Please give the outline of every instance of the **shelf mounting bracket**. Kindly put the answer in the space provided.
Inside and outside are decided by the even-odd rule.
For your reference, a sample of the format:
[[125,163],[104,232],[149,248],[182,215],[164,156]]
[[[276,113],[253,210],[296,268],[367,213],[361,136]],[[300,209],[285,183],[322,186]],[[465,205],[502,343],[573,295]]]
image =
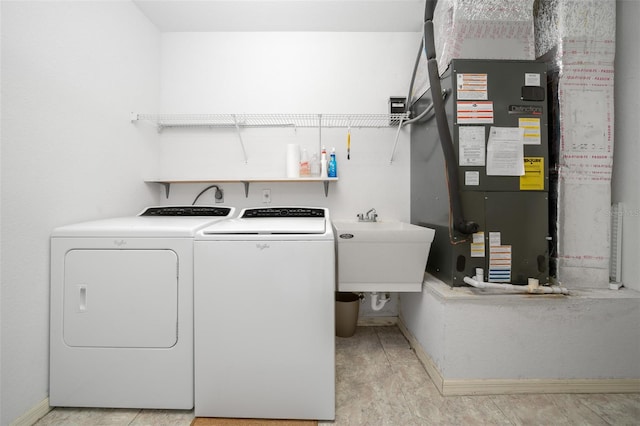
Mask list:
[[242,150],[245,164],[247,164],[248,160],[245,148],[240,129],[237,119],[236,115],[234,113],[232,116],[237,133],[238,137]]
[[171,183],[167,182],[158,182],[164,187],[165,191],[165,195],[166,199],[168,199],[170,194]]
[[394,159],[395,154],[399,138],[400,133],[403,123],[403,118],[400,118],[398,126],[395,137],[395,139],[392,151],[390,160],[390,164],[392,164]]

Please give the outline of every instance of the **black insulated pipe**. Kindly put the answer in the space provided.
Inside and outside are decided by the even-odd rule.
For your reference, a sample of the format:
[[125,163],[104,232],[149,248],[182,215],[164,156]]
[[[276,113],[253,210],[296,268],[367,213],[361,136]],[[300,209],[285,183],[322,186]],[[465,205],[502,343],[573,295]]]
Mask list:
[[[426,41],[424,36],[425,31],[423,26],[423,34],[415,61],[408,92],[407,100],[405,104],[405,112],[409,112],[412,104],[412,96],[417,70],[418,69],[423,50],[425,51],[425,55],[428,52],[433,52],[435,55],[435,48],[433,42],[427,47],[425,45]],[[423,25],[432,20],[434,8],[435,8],[435,1],[426,1],[425,7],[425,11]],[[428,55],[426,59],[429,59]]]
[[[432,21],[425,21],[423,28],[423,43],[425,50],[425,54],[428,61],[432,59],[436,59],[436,52],[434,38],[434,27]],[[437,73],[438,80],[439,82],[439,76]],[[431,75],[429,73],[429,78]]]
[[[458,174],[458,166],[453,146],[453,142],[446,115],[444,99],[440,96],[433,95],[433,101],[435,118],[444,158],[449,196],[450,212],[452,219],[453,229],[465,235],[473,234],[478,231],[480,225],[471,221],[467,221],[464,217],[460,193],[460,188]],[[427,0],[425,7],[425,20],[423,32],[423,43],[428,61],[428,75],[432,94],[442,94],[434,41],[433,12],[437,0]]]
[[436,7],[437,0],[426,0],[425,5],[424,22],[433,20],[435,5]]

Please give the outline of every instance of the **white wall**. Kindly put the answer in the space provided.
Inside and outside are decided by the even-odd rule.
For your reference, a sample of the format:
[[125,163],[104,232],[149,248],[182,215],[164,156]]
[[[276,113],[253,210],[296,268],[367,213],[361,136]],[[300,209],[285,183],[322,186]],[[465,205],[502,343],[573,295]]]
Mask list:
[[[405,96],[420,35],[413,33],[222,32],[218,33],[166,33],[162,35],[162,83],[161,108],[163,113],[336,113],[347,114],[388,112],[389,96]],[[381,219],[409,220],[409,131],[403,129],[394,162],[390,162],[396,129],[352,129],[351,160],[346,159],[346,129],[322,129],[322,140],[328,149],[335,146],[338,156],[339,182],[331,184],[326,199],[320,183],[252,184],[249,197],[245,199],[242,184],[223,184],[226,204],[238,206],[260,205],[262,188],[272,189],[272,204],[301,204],[329,206],[333,217],[352,218],[358,213],[375,206]],[[164,177],[217,178],[284,177],[286,143],[299,143],[311,153],[319,150],[318,129],[255,129],[242,131],[249,162],[245,164],[235,131],[166,129],[162,132],[161,173]],[[168,203],[190,202],[204,185],[173,185]],[[211,202],[211,195],[204,202]]]
[[[1,378],[2,376],[2,341],[3,343],[2,334],[3,334],[2,327],[0,322],[0,423],[1,425],[3,416],[2,403],[3,386]],[[2,271],[3,267],[2,258],[2,245],[0,244],[0,321],[4,318],[2,314]],[[2,179],[0,178],[0,240],[2,240],[2,198],[1,193],[2,183]],[[2,142],[2,127],[0,124],[0,177],[2,177],[2,148],[1,150]],[[1,45],[0,48],[0,83],[2,80],[2,64]],[[2,8],[0,4],[0,36],[2,33]],[[0,102],[0,117],[2,117],[2,102]]]
[[58,2],[2,1],[2,196],[1,227],[2,257],[1,274],[2,307],[1,424],[6,425],[48,397],[49,233],[55,226],[84,220],[133,213],[159,200],[156,188],[144,184],[141,178],[157,160],[156,133],[136,128],[129,121],[131,111],[155,110],[159,102],[159,84],[160,38],[158,32],[132,3],[118,1]]
[[[154,202],[191,202],[203,185],[173,185],[170,200],[160,197],[161,189],[141,183],[141,177],[179,175],[272,174],[282,173],[285,144],[292,140],[314,149],[318,145],[315,131],[262,130],[246,132],[249,165],[241,160],[235,134],[166,131],[160,136],[162,153],[158,158],[155,130],[128,122],[130,112],[370,113],[386,112],[388,96],[405,94],[419,36],[411,33],[179,33],[159,35],[133,4],[119,1],[61,2],[1,1],[2,66],[1,233],[1,317],[0,425],[5,425],[48,396],[48,235],[53,227],[82,220],[132,213]],[[394,164],[389,164],[394,130],[352,130],[352,160],[345,160],[345,130],[324,130],[325,145],[338,149],[340,178],[325,199],[320,184],[254,184],[247,199],[240,184],[224,184],[226,204],[244,206],[260,204],[261,188],[271,187],[273,204],[309,204],[329,206],[335,217],[347,218],[375,206],[383,219],[409,220],[408,134],[403,132]],[[634,176],[638,167],[638,122],[632,114],[638,110],[638,32],[639,4],[634,1],[618,1],[618,52],[616,62],[616,150],[613,199],[627,204],[622,278],[627,286],[639,289],[638,273],[640,198]]]
[[640,224],[640,187],[637,182],[637,174],[640,169],[640,120],[638,120],[636,111],[640,110],[640,102],[638,96],[640,92],[640,54],[638,48],[640,44],[640,2],[627,0],[616,2],[617,10],[616,57],[615,64],[615,136],[612,202],[624,202],[625,212],[623,216],[622,279],[625,286],[640,291]]

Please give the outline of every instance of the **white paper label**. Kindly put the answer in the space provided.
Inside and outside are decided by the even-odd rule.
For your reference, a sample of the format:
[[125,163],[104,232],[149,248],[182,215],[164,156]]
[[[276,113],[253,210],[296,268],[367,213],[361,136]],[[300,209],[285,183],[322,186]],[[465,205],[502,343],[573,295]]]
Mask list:
[[459,141],[459,166],[485,166],[485,126],[460,126],[458,131]]
[[466,171],[465,174],[465,185],[468,186],[479,186],[480,182],[480,175],[479,171]]
[[540,74],[536,73],[525,73],[525,86],[541,86],[541,78]]
[[489,245],[492,246],[497,246],[501,245],[501,233],[499,232],[490,232],[489,235]]
[[487,84],[487,74],[462,73],[457,75],[457,99],[476,100],[484,100],[488,99]]
[[457,107],[457,114],[456,118],[457,124],[492,124],[494,120],[493,101],[481,101],[477,102],[469,101],[458,101],[456,105]]
[[524,129],[511,127],[491,127],[487,147],[487,164],[486,175],[509,176],[520,176],[524,175],[524,154],[523,145]]

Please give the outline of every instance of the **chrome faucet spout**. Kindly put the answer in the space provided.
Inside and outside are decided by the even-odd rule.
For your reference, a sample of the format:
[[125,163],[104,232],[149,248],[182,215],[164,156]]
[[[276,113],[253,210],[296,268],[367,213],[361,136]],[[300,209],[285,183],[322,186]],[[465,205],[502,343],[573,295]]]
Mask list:
[[361,222],[376,222],[378,216],[376,211],[375,208],[371,209],[365,213],[361,213],[357,214],[358,221]]
[[375,208],[373,208],[366,212],[366,217],[368,221],[374,222],[377,220],[377,216],[378,216],[376,211]]

